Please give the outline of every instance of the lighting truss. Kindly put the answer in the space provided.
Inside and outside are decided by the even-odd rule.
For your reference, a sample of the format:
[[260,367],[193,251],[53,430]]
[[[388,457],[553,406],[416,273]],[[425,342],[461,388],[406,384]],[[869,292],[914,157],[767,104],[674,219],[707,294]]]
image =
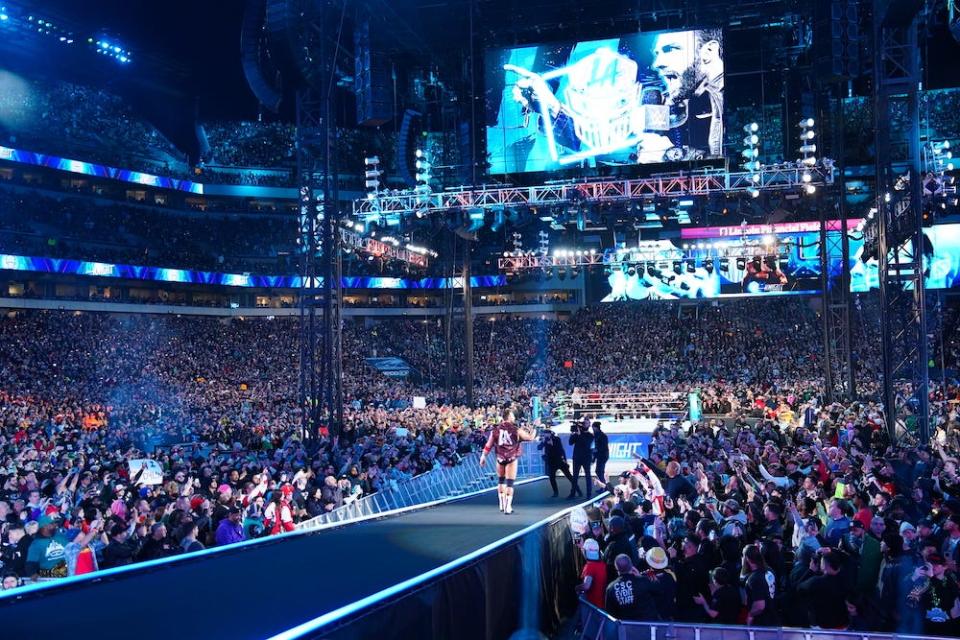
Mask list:
[[[822,159],[815,165],[809,167],[797,162],[762,165],[758,171],[731,172],[723,170],[706,170],[694,172],[678,172],[633,179],[602,179],[578,182],[574,181],[529,187],[497,186],[450,189],[425,196],[411,190],[382,192],[377,197],[357,200],[353,203],[353,215],[362,219],[386,216],[400,217],[407,214],[441,212],[457,208],[478,208],[482,209],[560,204],[571,201],[617,202],[659,197],[674,198],[721,193],[747,193],[754,188],[764,191],[790,191],[803,189],[809,185],[821,186],[834,184],[835,170],[832,159]],[[803,179],[804,172],[812,174],[809,182]],[[759,173],[760,181],[754,182]]]
[[597,254],[553,256],[536,253],[528,255],[503,257],[498,260],[500,270],[511,272],[526,270],[543,269],[554,267],[580,267],[601,266],[605,263],[603,254]]
[[374,239],[341,227],[340,232],[343,247],[381,258],[392,259],[404,262],[417,267],[424,268],[428,267],[428,256],[420,251],[387,241]]

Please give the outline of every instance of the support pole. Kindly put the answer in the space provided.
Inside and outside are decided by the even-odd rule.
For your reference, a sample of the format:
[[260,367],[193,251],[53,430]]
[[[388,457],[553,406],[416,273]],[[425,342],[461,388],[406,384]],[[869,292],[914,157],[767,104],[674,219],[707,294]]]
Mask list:
[[473,323],[474,319],[472,307],[471,266],[471,240],[465,238],[464,243],[462,278],[463,282],[464,335],[465,381],[466,403],[471,408],[474,404],[474,340]]
[[450,233],[450,238],[447,268],[448,284],[444,291],[445,308],[444,321],[444,388],[449,398],[452,392],[453,384],[453,334],[454,312],[454,288],[456,235]]

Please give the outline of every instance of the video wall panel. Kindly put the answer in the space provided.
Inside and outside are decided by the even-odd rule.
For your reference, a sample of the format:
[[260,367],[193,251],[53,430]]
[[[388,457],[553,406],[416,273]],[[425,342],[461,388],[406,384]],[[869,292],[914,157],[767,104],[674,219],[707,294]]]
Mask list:
[[718,28],[669,32],[635,33],[608,39],[488,50],[486,62],[487,151],[491,174],[551,171],[573,166],[624,165],[690,160],[722,156],[723,126],[723,34]]

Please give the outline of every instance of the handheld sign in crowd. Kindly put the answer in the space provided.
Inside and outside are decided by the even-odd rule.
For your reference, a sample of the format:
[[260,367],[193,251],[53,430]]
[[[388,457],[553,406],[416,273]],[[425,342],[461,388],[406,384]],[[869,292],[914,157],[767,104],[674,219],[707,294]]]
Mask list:
[[[129,461],[129,477],[132,479],[137,478],[136,483],[142,485],[158,485],[163,483],[163,477],[162,468],[156,460],[148,459],[134,459]],[[140,474],[138,479],[137,474]]]
[[588,530],[589,526],[589,520],[586,511],[581,507],[576,507],[569,514],[571,530],[575,533],[581,535],[585,534]]

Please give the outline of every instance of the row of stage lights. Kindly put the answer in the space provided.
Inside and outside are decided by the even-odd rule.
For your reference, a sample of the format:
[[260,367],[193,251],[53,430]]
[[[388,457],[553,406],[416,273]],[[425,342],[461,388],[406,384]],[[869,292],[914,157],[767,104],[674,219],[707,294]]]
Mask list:
[[804,170],[801,178],[805,186],[804,188],[807,194],[814,194],[817,188],[811,183],[813,178],[810,168],[817,164],[817,159],[816,154],[817,148],[814,141],[816,136],[814,129],[815,122],[812,117],[801,120],[800,126],[801,130],[800,137],[800,151],[802,155],[801,162],[804,166]]
[[923,195],[933,197],[939,201],[940,209],[945,210],[950,205],[956,207],[958,203],[956,181],[956,177],[946,173],[955,171],[956,165],[953,161],[953,155],[950,140],[932,141],[928,143],[929,149],[929,162],[928,173],[923,183]]
[[731,258],[727,257],[704,259],[699,267],[695,260],[650,261],[638,262],[625,262],[606,266],[607,271],[612,271],[618,268],[624,273],[630,276],[637,275],[642,275],[646,272],[656,276],[666,271],[669,265],[675,275],[680,275],[685,271],[689,273],[695,273],[698,268],[702,268],[709,274],[717,268],[723,272],[729,272],[732,260],[737,271],[745,271],[751,262],[757,266],[764,262],[771,268],[779,264],[783,268],[788,262],[786,258],[775,255],[760,256]]
[[[944,141],[931,141],[925,144],[925,175],[922,185],[922,195],[927,201],[927,207],[923,213],[924,220],[930,220],[933,216],[933,209],[938,203],[941,210],[946,210],[949,206],[958,206],[960,202],[957,197],[956,178],[946,173],[956,169],[949,139]],[[872,226],[878,212],[877,207],[872,207],[865,218],[858,223],[855,231],[863,233]],[[909,185],[909,176],[900,176],[894,186],[894,191],[905,191]],[[883,195],[884,203],[889,204],[892,200],[891,192]]]
[[[746,135],[743,139],[742,161],[741,166],[745,171],[751,172],[750,180],[752,185],[746,190],[753,199],[759,197],[762,178],[760,173],[762,165],[759,160],[759,150],[760,142],[758,122],[752,122],[742,127]],[[816,187],[812,183],[813,175],[810,169],[815,166],[817,162],[815,138],[816,134],[814,127],[816,121],[812,118],[803,118],[799,124],[801,130],[799,138],[800,142],[799,150],[802,156],[800,161],[804,168],[802,176],[805,193],[813,195],[816,191]]]
[[[415,186],[412,191],[416,198],[417,205],[429,205],[429,197],[432,192],[431,182],[433,165],[426,150],[418,148],[415,152]],[[365,170],[365,186],[367,190],[367,199],[372,201],[377,199],[381,194],[382,180],[384,173],[380,167],[381,163],[378,156],[368,156],[364,158]]]
[[436,258],[439,254],[431,249],[410,243],[405,243],[394,237],[389,235],[381,235],[379,238],[374,230],[367,233],[365,225],[361,222],[352,222],[348,220],[344,220],[340,223],[346,230],[362,235],[367,235],[372,239],[388,244],[398,248],[402,245],[406,250],[417,254]]
[[744,148],[742,155],[744,161],[741,166],[746,172],[752,172],[750,179],[752,184],[748,189],[748,193],[755,198],[759,196],[760,192],[759,188],[761,180],[760,170],[761,166],[759,159],[759,149],[760,139],[758,134],[759,126],[755,121],[743,127],[747,135],[743,140]]
[[953,155],[950,140],[939,142],[933,142],[929,143],[933,164],[932,168],[935,173],[941,176],[945,171],[953,171],[956,167],[953,161]]
[[[63,28],[46,19],[30,14],[23,16],[10,11],[6,6],[0,6],[0,25],[13,25],[13,28],[55,38],[64,45],[73,45],[78,37],[73,31]],[[85,40],[97,54],[112,58],[122,64],[132,63],[132,53],[116,43],[104,38],[89,37]]]
[[105,39],[95,40],[92,38],[88,38],[88,43],[95,45],[97,53],[113,58],[123,64],[131,63],[131,53],[120,46]]
[[596,254],[596,249],[592,248],[588,250],[555,249],[553,252],[553,256],[563,258],[575,257],[592,256]]

